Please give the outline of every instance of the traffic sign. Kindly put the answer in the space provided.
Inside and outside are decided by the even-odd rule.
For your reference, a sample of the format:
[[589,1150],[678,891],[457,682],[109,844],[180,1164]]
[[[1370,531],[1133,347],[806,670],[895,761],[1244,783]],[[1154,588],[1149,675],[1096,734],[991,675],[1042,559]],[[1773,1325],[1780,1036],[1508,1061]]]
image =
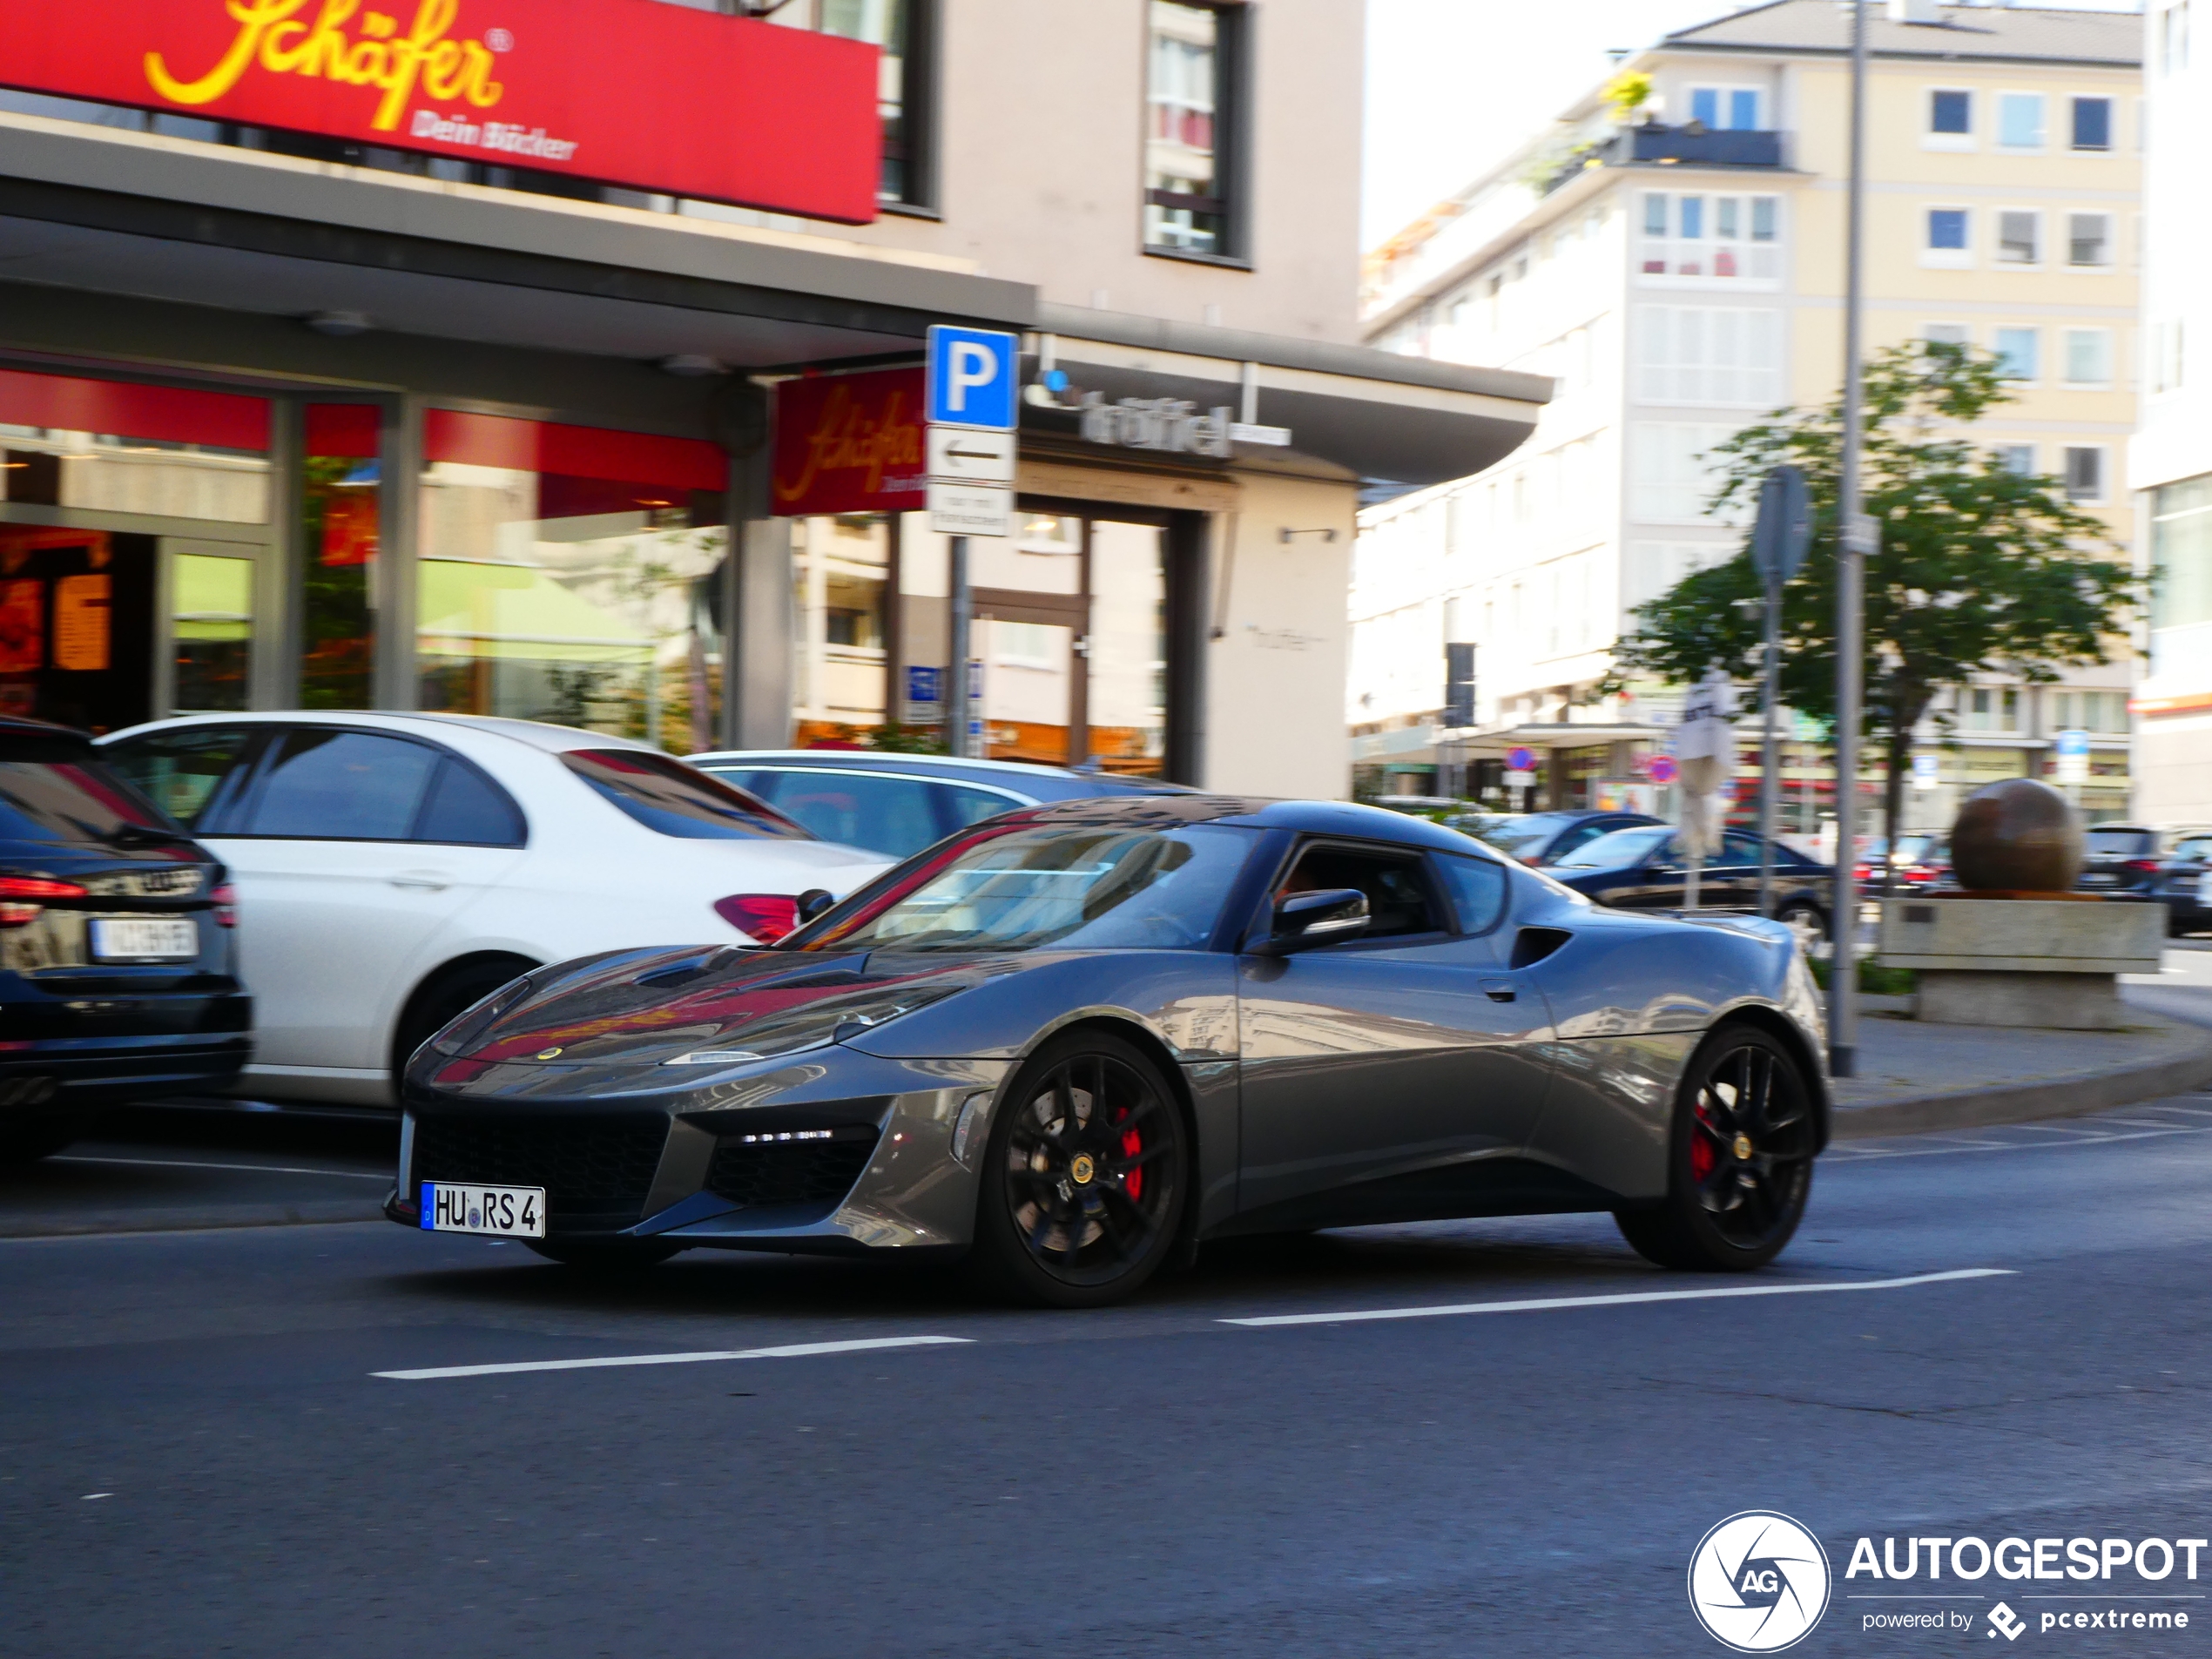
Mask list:
[[927,505],[930,529],[934,533],[955,536],[1008,537],[1013,534],[1014,491],[1007,486],[931,479],[927,483]]
[[1803,564],[1810,541],[1811,516],[1807,481],[1801,469],[1784,463],[1770,469],[1762,482],[1751,546],[1753,565],[1764,581],[1786,582]]
[[1015,435],[1011,433],[953,427],[930,427],[927,435],[927,477],[948,481],[1013,484],[1015,477],[1016,453]]
[[2055,773],[2057,781],[2062,784],[2083,784],[2089,780],[2090,733],[2082,730],[2066,730],[2054,734],[2054,751],[2056,761]]
[[1662,754],[1652,758],[1649,763],[1649,774],[1650,781],[1656,785],[1665,786],[1675,782],[1678,774],[1677,764],[1671,756]]
[[934,324],[927,329],[925,416],[929,424],[1008,431],[1017,425],[1018,401],[1019,340],[1014,334]]
[[1508,752],[1507,759],[1507,769],[1517,772],[1533,772],[1536,761],[1532,751],[1526,747],[1515,747]]

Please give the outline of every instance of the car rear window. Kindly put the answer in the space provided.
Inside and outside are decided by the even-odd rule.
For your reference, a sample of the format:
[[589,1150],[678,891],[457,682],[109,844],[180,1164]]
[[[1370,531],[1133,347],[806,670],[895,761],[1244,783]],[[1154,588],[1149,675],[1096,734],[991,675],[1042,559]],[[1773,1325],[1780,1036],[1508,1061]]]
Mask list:
[[0,742],[0,839],[82,844],[111,842],[121,833],[134,829],[175,833],[174,826],[131,786],[100,760],[90,745],[64,737],[15,736]]
[[637,822],[659,833],[678,839],[816,839],[805,827],[756,797],[672,758],[643,749],[563,752],[558,759],[591,789]]
[[2155,832],[2129,829],[2093,829],[2088,830],[2086,838],[2087,852],[2091,856],[2123,857],[2146,854],[2153,850],[2155,838]]

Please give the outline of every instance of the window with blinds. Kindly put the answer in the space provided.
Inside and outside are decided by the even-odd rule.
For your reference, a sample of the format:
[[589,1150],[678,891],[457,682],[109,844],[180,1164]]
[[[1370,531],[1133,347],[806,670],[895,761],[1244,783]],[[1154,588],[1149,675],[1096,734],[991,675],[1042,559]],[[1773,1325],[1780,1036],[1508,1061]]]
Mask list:
[[1637,400],[1647,402],[1740,405],[1766,408],[1783,402],[1782,314],[1777,310],[1739,307],[1639,306]]

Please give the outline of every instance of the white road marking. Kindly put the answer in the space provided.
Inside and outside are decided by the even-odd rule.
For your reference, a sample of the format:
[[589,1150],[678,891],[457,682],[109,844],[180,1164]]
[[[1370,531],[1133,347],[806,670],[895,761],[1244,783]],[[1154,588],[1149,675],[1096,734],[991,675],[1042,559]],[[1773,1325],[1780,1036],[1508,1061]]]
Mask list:
[[401,1380],[423,1380],[511,1373],[809,1356],[927,1345],[971,1343],[974,1339],[946,1336],[927,1335],[780,1345],[746,1350],[682,1352],[387,1371],[370,1373],[374,1377]]
[[53,1156],[43,1161],[51,1163],[88,1163],[159,1168],[180,1168],[266,1173],[287,1173],[379,1181],[389,1184],[395,1178],[391,1174],[349,1171],[287,1166],[253,1165],[182,1160],[71,1156]]
[[2017,1270],[1974,1268],[1890,1279],[1760,1285],[1719,1288],[1541,1298],[1394,1309],[1253,1317],[1219,1320],[1224,1324],[1253,1327],[1332,1324],[1737,1298],[1893,1289],[1937,1283],[2013,1275]]

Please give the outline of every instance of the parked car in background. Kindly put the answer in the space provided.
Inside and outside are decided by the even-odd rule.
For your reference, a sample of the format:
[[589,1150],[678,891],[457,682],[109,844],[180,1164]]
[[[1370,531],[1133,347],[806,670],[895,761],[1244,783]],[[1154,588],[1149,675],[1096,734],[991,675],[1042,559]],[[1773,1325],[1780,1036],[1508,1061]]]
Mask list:
[[1662,824],[1662,820],[1646,814],[1615,810],[1584,810],[1502,815],[1467,824],[1454,820],[1454,826],[1527,866],[1544,867],[1604,835],[1623,828]]
[[2168,934],[2176,937],[2212,928],[2212,829],[2182,832],[2161,862],[2157,894],[2168,907]]
[[[1548,867],[1550,877],[1602,904],[1628,910],[1672,911],[1681,908],[1687,896],[1687,867],[1675,829],[1662,824],[1618,830],[1587,843]],[[1772,843],[1776,919],[1788,924],[1808,952],[1828,937],[1828,891],[1835,875],[1831,867],[1810,860],[1777,840]],[[1704,863],[1700,873],[1699,908],[1751,914],[1757,911],[1761,860],[1758,837],[1728,829],[1717,854]]]
[[1082,769],[885,752],[826,750],[711,752],[688,756],[688,763],[766,800],[819,837],[902,859],[973,822],[1023,806],[1069,799],[1190,793],[1182,786]]
[[120,1102],[223,1087],[251,1056],[251,1002],[235,973],[233,896],[223,866],[106,765],[85,734],[42,722],[0,716],[0,1162],[30,1160],[59,1150],[84,1131],[101,1107]]
[[2090,827],[2085,834],[2085,861],[2074,889],[2127,899],[2154,900],[2161,897],[2163,864],[2161,855],[2161,832],[2152,826],[2128,824],[2101,824]]
[[1886,856],[1894,872],[1896,890],[1900,893],[1919,893],[1932,890],[1947,880],[1950,871],[1947,835],[1922,832],[1898,836],[1895,853],[1891,855],[1886,838],[1873,838],[1865,842],[1853,873],[1863,894],[1878,894],[1884,887],[1884,863]]
[[257,1049],[239,1088],[265,1098],[395,1104],[394,1076],[422,1040],[491,990],[541,965],[627,947],[768,943],[795,926],[799,896],[813,888],[842,895],[885,867],[880,857],[821,840],[771,806],[657,750],[618,738],[519,720],[428,714],[289,712],[196,716],[127,729],[101,740],[106,759],[228,863],[237,891],[241,976],[257,997]]

